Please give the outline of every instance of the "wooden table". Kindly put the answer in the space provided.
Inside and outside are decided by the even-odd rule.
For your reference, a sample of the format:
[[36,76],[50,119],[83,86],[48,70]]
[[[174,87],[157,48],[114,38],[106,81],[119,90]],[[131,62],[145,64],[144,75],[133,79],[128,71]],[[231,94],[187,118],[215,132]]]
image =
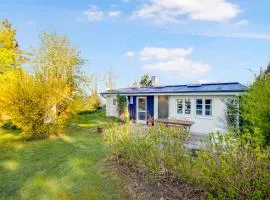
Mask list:
[[161,123],[166,125],[167,126],[184,126],[188,132],[190,132],[190,128],[194,123],[195,122],[184,120],[168,119],[158,119],[154,121],[157,123]]

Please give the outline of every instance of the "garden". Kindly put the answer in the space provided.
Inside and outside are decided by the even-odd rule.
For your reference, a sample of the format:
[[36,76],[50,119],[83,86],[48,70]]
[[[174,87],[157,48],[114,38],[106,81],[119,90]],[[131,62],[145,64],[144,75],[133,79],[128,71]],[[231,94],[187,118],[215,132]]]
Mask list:
[[[113,150],[114,159],[120,167],[125,167],[138,177],[157,185],[168,185],[173,186],[178,185],[178,187],[183,189],[181,183],[186,183],[192,187],[191,192],[185,196],[181,193],[181,189],[173,193],[167,194],[168,199],[270,199],[270,129],[269,123],[270,115],[270,64],[267,69],[262,71],[256,78],[255,82],[249,87],[249,91],[241,96],[237,99],[228,99],[226,115],[228,123],[228,133],[224,134],[220,133],[210,133],[208,138],[203,140],[204,145],[194,153],[186,151],[185,144],[189,138],[189,133],[183,129],[166,127],[157,125],[146,128],[139,128],[127,122],[124,126],[108,129],[105,134],[105,141]],[[123,103],[119,109],[120,116],[124,116],[123,107],[127,103]]]
[[[128,198],[139,199],[270,199],[270,65],[258,75],[246,94],[228,102],[226,114],[228,125],[228,134],[210,133],[208,138],[203,141],[206,145],[192,153],[185,149],[185,144],[189,137],[189,133],[180,128],[170,128],[158,125],[149,127],[139,128],[129,121],[126,98],[118,95],[117,102],[120,119],[106,118],[101,103],[100,97],[95,86],[94,75],[85,73],[83,69],[84,59],[81,58],[80,52],[71,42],[67,36],[43,32],[39,35],[39,42],[29,51],[22,50],[16,38],[16,29],[5,19],[0,25],[0,172],[0,199],[124,199]],[[142,188],[141,192],[135,188]]]

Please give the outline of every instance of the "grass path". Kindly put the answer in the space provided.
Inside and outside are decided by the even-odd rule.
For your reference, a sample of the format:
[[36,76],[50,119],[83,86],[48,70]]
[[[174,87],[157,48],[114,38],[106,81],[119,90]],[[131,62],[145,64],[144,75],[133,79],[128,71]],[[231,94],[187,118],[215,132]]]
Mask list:
[[65,134],[61,136],[53,138],[37,141],[24,141],[24,138],[14,131],[8,131],[0,129],[0,200],[17,199],[63,199],[67,200],[72,199],[96,199],[100,200],[113,199],[122,199],[122,192],[119,178],[114,175],[101,169],[102,161],[106,156],[107,150],[102,143],[101,136],[93,130],[98,125],[106,123],[103,111],[98,113],[79,115],[69,123],[65,130]]

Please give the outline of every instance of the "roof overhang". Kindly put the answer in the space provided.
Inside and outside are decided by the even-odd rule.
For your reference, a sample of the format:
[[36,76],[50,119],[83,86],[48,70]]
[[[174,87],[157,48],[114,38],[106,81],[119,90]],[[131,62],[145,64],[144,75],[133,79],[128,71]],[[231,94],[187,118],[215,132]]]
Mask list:
[[203,91],[197,92],[198,91],[190,92],[154,92],[148,93],[150,92],[130,93],[116,93],[118,92],[113,93],[107,92],[101,93],[103,97],[104,96],[115,95],[134,96],[157,96],[161,95],[168,96],[170,95],[175,96],[179,95],[184,96],[237,96],[241,94],[242,93],[247,92],[244,90],[240,90],[238,91],[222,91],[224,92],[218,91],[209,91],[201,92]]

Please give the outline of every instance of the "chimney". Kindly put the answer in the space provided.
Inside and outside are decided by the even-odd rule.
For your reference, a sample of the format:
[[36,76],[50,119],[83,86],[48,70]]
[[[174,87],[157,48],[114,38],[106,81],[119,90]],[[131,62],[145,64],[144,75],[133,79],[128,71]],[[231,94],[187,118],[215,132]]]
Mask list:
[[158,84],[158,77],[156,76],[152,76],[151,79],[152,86],[157,86]]

